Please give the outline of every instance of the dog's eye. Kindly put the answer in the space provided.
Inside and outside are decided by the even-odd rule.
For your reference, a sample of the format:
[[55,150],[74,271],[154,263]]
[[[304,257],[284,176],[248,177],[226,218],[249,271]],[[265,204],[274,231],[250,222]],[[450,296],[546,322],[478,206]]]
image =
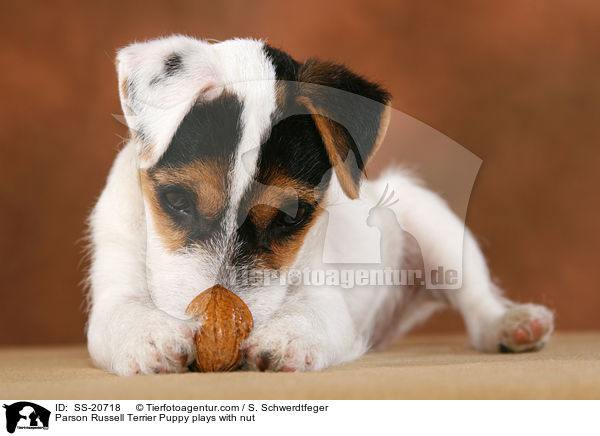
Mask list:
[[178,212],[183,213],[190,213],[192,204],[188,196],[185,192],[176,191],[166,192],[165,197],[166,201],[171,208]]
[[304,221],[308,214],[308,207],[304,205],[299,205],[295,216],[291,216],[286,213],[281,213],[277,221],[278,224],[287,227],[296,226],[300,224]]

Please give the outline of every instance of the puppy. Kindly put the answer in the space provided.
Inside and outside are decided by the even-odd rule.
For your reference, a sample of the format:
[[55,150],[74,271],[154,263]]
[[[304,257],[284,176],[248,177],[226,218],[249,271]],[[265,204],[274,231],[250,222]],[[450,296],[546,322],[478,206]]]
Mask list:
[[[114,162],[105,187],[90,217],[92,256],[90,272],[90,310],[87,330],[88,348],[95,365],[120,375],[186,371],[195,358],[194,334],[202,325],[184,315],[187,305],[200,292],[219,283],[243,299],[253,314],[255,327],[243,345],[247,369],[282,371],[319,370],[357,357],[392,340],[441,307],[449,305],[462,313],[472,346],[484,352],[536,350],[543,346],[553,330],[553,313],[541,305],[516,304],[504,299],[490,277],[484,258],[473,237],[441,199],[402,170],[391,170],[376,180],[361,180],[365,165],[383,140],[390,113],[388,92],[341,66],[316,60],[298,62],[285,53],[258,40],[238,39],[212,44],[180,35],[128,46],[117,53],[117,64],[121,102],[131,137]],[[453,269],[452,280],[432,290],[427,276],[439,268]],[[375,279],[405,277],[397,271],[412,271],[417,280],[371,281],[371,269],[384,272]]]

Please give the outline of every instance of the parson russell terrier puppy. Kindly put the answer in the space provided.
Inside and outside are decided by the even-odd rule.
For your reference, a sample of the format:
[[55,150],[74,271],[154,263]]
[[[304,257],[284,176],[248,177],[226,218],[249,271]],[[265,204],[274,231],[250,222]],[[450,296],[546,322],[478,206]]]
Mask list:
[[[382,142],[390,115],[389,94],[380,87],[338,65],[317,60],[299,62],[283,52],[255,39],[235,39],[213,44],[179,35],[124,47],[117,56],[120,96],[131,138],[117,156],[104,189],[90,217],[92,258],[90,273],[90,309],[87,334],[89,352],[96,365],[120,375],[186,371],[196,354],[194,335],[201,325],[184,314],[188,303],[200,292],[218,283],[240,296],[254,315],[254,329],[243,344],[246,369],[281,371],[319,370],[355,358],[401,334],[446,304],[461,312],[473,347],[485,352],[537,350],[543,346],[553,330],[553,313],[541,305],[515,303],[503,298],[491,279],[477,242],[443,201],[402,170],[392,170],[375,180],[361,180],[365,164]],[[367,232],[375,227],[382,233],[379,265],[398,270],[421,268],[426,271],[458,264],[460,277],[445,289],[430,290],[421,282],[404,283],[396,281],[376,284],[357,278],[351,287],[330,280],[307,283],[301,276],[289,281],[292,272],[371,268],[375,266],[325,262],[323,252],[328,229],[335,229],[341,254],[366,250]],[[333,203],[338,206],[335,215],[326,212]],[[335,255],[336,240],[327,241]]]

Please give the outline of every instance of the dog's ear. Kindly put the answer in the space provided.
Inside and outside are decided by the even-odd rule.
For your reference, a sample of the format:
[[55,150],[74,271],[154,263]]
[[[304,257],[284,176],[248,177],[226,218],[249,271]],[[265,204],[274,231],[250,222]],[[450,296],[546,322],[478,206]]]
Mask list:
[[175,36],[167,38],[132,44],[118,51],[116,61],[119,80],[119,88],[121,103],[126,122],[137,145],[139,167],[146,168],[152,166],[166,150],[178,126],[193,104],[198,100],[211,99],[219,95],[223,89],[218,87],[215,66],[214,55],[209,43],[182,36]]
[[377,84],[368,81],[340,65],[311,59],[300,66],[298,73],[298,92],[297,102],[306,108],[312,116],[320,133],[330,161],[343,190],[348,197],[354,199],[359,197],[359,183],[367,162],[381,144],[388,126],[391,110],[389,105],[390,95]]

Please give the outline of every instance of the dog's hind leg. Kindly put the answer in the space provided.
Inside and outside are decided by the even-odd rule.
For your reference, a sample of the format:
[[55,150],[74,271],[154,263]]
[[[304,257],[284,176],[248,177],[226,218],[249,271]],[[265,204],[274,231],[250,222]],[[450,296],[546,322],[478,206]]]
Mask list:
[[[439,196],[399,174],[392,174],[379,182],[379,190],[383,189],[383,184],[389,184],[402,201],[395,204],[393,208],[403,229],[416,239],[422,253],[426,283],[422,290],[437,296],[459,311],[464,319],[471,342],[476,349],[487,352],[508,351],[518,352],[539,349],[546,343],[553,329],[553,313],[544,306],[529,304],[517,304],[502,297],[501,292],[492,281],[483,255],[475,239],[464,225]],[[437,272],[438,278],[431,279]],[[444,274],[452,271],[451,275]]]
[[536,350],[542,347],[548,340],[553,329],[553,313],[544,306],[533,304],[517,304],[503,297],[500,290],[491,280],[483,256],[472,235],[468,231],[465,235],[463,254],[463,280],[461,289],[444,291],[444,295],[450,303],[454,307],[460,312],[465,322],[472,344],[479,350],[489,352],[507,351],[518,352]]

